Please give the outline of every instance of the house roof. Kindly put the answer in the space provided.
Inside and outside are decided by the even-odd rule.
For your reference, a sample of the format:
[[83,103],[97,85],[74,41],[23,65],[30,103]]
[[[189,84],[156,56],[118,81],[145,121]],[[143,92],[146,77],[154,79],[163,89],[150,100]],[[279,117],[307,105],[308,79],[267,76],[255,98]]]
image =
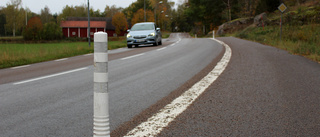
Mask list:
[[[77,28],[81,27],[79,28],[87,28],[88,26],[88,21],[76,21],[69,20],[65,21],[61,21],[61,25],[59,26],[64,27]],[[106,28],[107,24],[107,22],[105,21],[90,21],[90,27],[93,28]]]

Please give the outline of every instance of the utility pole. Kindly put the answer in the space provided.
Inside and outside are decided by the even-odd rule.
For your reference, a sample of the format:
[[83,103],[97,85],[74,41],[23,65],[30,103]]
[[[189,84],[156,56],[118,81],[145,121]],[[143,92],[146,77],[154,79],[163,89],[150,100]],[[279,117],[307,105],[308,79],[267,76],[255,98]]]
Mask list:
[[160,3],[156,3],[154,10],[154,15],[155,13],[154,18],[155,16],[155,23],[158,27],[157,21],[156,14],[156,9],[158,5],[158,4],[162,4],[164,2],[162,1],[158,2]]
[[[25,10],[26,16],[26,27],[27,25],[27,10]],[[26,7],[25,9],[27,9]]]
[[144,22],[146,22],[146,13],[145,0],[144,1]]
[[89,4],[89,0],[88,1],[88,38],[89,48],[91,45],[91,41],[90,38],[91,40],[90,31],[90,11]]

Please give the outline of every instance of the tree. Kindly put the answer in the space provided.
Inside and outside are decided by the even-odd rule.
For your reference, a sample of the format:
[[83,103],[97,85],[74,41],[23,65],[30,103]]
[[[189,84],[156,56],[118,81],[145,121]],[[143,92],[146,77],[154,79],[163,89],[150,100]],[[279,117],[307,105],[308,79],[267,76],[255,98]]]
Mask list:
[[[84,4],[80,6],[70,6],[66,5],[63,9],[61,14],[59,16],[57,20],[59,21],[64,20],[66,20],[68,16],[69,17],[87,17],[88,15],[88,10],[86,5]],[[104,15],[104,14],[102,11],[101,13],[99,9],[95,11],[93,11],[95,10],[91,7],[89,11],[90,17],[103,17]]]
[[122,11],[124,9],[120,7],[119,8],[115,6],[117,5],[112,5],[110,8],[107,4],[104,12],[106,18],[107,17],[112,17],[117,13]]
[[154,10],[153,9],[150,3],[150,0],[137,0],[137,1],[133,3],[128,7],[124,9],[123,8],[123,12],[126,16],[128,20],[128,21],[132,22],[131,20],[138,10],[142,9],[143,11],[144,7],[144,3],[145,1],[146,11],[148,10],[152,11],[150,10]]
[[112,25],[115,26],[115,31],[118,37],[121,33],[121,31],[126,31],[124,30],[128,29],[128,27],[127,20],[125,16],[122,12],[119,12],[115,14],[112,18]]
[[62,30],[60,26],[54,22],[49,22],[45,24],[44,23],[43,29],[41,33],[42,37],[42,39],[47,40],[56,40],[61,39],[63,35]]
[[[131,21],[131,24],[134,25],[136,23],[140,22],[144,22],[144,11],[143,9],[139,9],[136,13],[135,12]],[[146,13],[146,21],[149,22],[150,22],[154,21],[154,17],[153,12],[152,12],[149,10],[147,10]]]
[[24,14],[19,11],[23,11],[21,10],[25,11],[21,8],[20,10],[19,8],[21,4],[21,0],[11,0],[11,3],[8,3],[7,6],[5,13],[6,15],[6,20],[7,24],[4,26],[7,28],[7,32],[8,30],[12,30],[12,33],[15,38],[16,31],[16,28],[22,28],[23,24],[22,22]]
[[52,21],[53,17],[51,13],[50,12],[50,8],[49,10],[48,5],[47,7],[46,5],[44,9],[41,9],[40,16],[40,18],[43,24],[47,23],[51,21]]
[[187,4],[188,4],[188,8],[183,12],[186,12],[186,16],[190,17],[192,19],[189,25],[194,27],[194,23],[197,22],[198,24],[202,23],[205,31],[203,32],[206,33],[210,28],[210,26],[217,26],[221,24],[222,22],[222,14],[223,8],[224,10],[226,6],[223,2],[223,0],[207,1],[209,0],[189,0]]
[[240,10],[239,0],[223,0],[223,1],[227,8],[227,20],[230,21],[235,18],[238,18],[237,14],[239,14]]
[[279,0],[260,0],[256,8],[256,14],[259,14],[263,12],[272,12],[277,9],[277,8],[280,4]]
[[36,16],[37,17],[31,17],[33,18],[29,19],[28,24],[24,30],[23,32],[23,36],[25,40],[40,40],[41,38],[41,34],[43,27],[42,23],[40,18]]
[[0,9],[0,36],[5,36],[5,31],[6,17],[4,13],[3,14],[3,9]]

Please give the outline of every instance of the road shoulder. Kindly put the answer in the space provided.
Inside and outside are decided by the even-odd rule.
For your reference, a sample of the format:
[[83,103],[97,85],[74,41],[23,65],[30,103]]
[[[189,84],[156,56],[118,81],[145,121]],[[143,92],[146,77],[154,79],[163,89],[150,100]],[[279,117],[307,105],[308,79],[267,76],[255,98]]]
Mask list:
[[161,109],[178,97],[193,86],[193,85],[199,81],[209,73],[215,67],[222,57],[225,52],[225,48],[223,48],[223,49],[219,55],[208,65],[198,73],[185,83],[165,97],[160,100],[156,103],[140,113],[129,121],[123,124],[116,129],[111,132],[111,136],[123,136],[125,135],[131,130],[155,114]]
[[320,112],[319,88],[320,78],[320,65],[300,56],[290,55],[288,52],[260,44],[235,38],[219,38],[231,47],[233,52],[231,62],[221,76],[183,113],[176,118],[168,127],[161,132],[158,136],[316,136],[320,134],[320,128],[318,124],[320,120],[319,116]]

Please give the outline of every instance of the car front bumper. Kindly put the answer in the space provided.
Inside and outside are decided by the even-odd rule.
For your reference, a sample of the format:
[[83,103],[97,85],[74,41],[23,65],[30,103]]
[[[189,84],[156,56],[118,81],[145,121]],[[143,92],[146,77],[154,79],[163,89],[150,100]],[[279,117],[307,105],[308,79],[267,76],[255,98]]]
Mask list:
[[156,37],[146,37],[148,38],[137,39],[131,38],[127,38],[127,43],[128,45],[132,45],[147,44],[154,44],[156,41]]

